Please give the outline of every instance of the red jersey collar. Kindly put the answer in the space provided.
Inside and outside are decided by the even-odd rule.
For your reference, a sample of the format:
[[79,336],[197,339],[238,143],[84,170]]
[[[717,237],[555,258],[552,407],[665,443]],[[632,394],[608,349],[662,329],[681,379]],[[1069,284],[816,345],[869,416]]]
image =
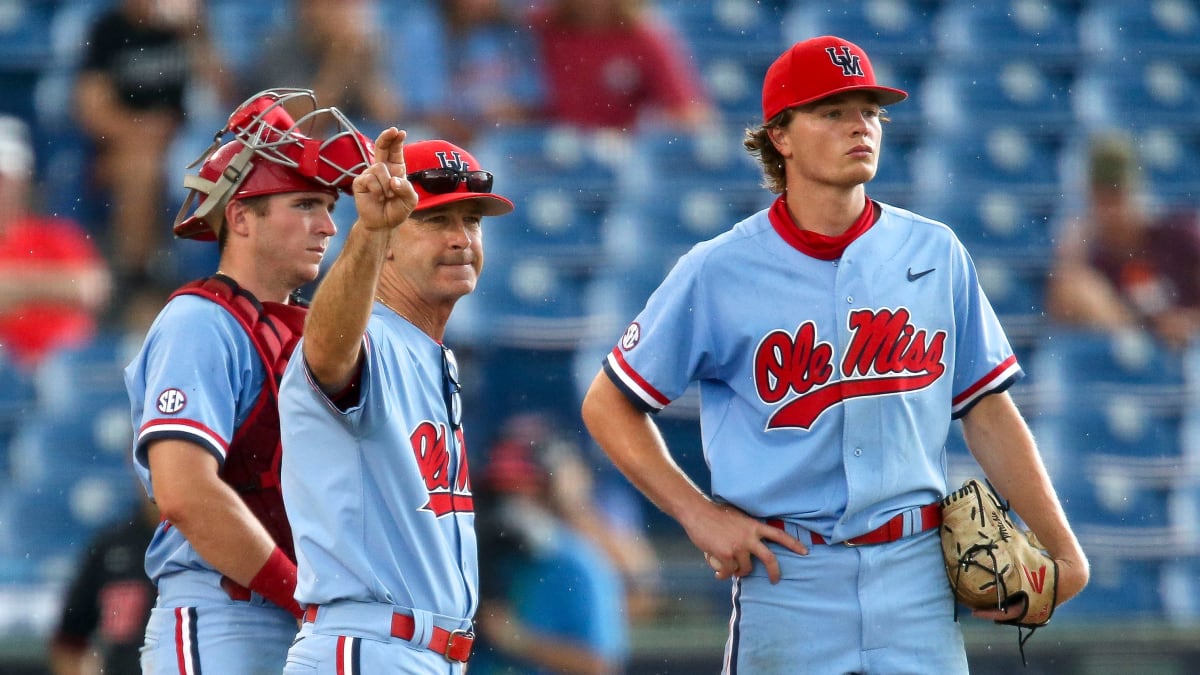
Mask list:
[[874,203],[868,198],[861,214],[847,231],[837,236],[829,236],[803,229],[796,224],[786,206],[786,193],[775,200],[769,211],[768,217],[776,232],[792,247],[812,257],[823,260],[834,260],[840,258],[847,246],[870,228],[876,222]]

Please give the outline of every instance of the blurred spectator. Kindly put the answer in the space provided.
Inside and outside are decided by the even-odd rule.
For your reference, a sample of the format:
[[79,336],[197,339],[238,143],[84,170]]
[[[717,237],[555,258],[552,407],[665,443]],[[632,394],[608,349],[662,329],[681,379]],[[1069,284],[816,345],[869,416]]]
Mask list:
[[127,517],[98,532],[91,542],[65,597],[60,617],[49,646],[51,672],[55,675],[128,674],[141,672],[139,661],[145,626],[156,596],[156,590],[144,571],[143,558],[159,520],[157,508],[146,498],[142,498]]
[[476,620],[481,641],[472,660],[471,675],[498,673],[621,673],[628,657],[628,615],[621,571],[608,554],[606,545],[596,542],[599,525],[580,529],[578,522],[597,518],[588,472],[577,447],[552,430],[549,420],[539,415],[519,415],[509,420],[490,452],[476,489],[482,601]]
[[82,129],[95,143],[93,173],[98,184],[112,196],[107,247],[123,287],[139,283],[155,272],[152,268],[155,256],[165,244],[161,226],[164,206],[164,158],[181,127],[185,113],[185,97],[191,87],[204,83],[219,96],[227,93],[221,60],[207,37],[203,4],[198,0],[122,0],[94,20],[75,87],[75,115]]
[[56,349],[85,343],[95,335],[99,313],[108,301],[111,283],[109,269],[101,253],[78,223],[63,218],[42,216],[34,212],[34,158],[27,125],[16,117],[0,116],[0,346],[11,360],[28,371]]
[[[405,111],[399,89],[389,77],[382,46],[395,27],[377,27],[375,0],[295,0],[292,6],[293,21],[280,26],[267,39],[256,67],[246,74],[241,87],[248,96],[258,91],[283,87],[311,89],[322,106],[336,107],[365,129],[380,129],[396,123]],[[311,135],[321,136],[326,129],[305,130]],[[290,110],[294,118],[310,111]]]
[[647,10],[642,0],[551,0],[532,14],[532,25],[538,44],[547,91],[546,112],[551,122],[567,123],[587,128],[630,129],[640,124],[659,124],[687,128],[701,128],[712,121],[716,114],[685,44],[666,23]]
[[450,95],[440,119],[432,121],[444,137],[461,142],[469,142],[473,134],[500,126],[528,122],[534,119],[541,105],[544,93],[540,69],[531,56],[534,52],[533,34],[502,0],[445,0],[437,3],[447,44],[454,45],[454,49],[447,50]]
[[1150,207],[1140,178],[1134,145],[1124,134],[1099,134],[1090,141],[1087,174],[1088,201],[1082,212],[1065,222],[1047,288],[1047,307],[1053,319],[1064,324],[1108,330],[1139,327],[1153,332],[1168,344],[1179,348],[1191,342],[1200,326],[1200,213],[1196,209],[1159,211]]

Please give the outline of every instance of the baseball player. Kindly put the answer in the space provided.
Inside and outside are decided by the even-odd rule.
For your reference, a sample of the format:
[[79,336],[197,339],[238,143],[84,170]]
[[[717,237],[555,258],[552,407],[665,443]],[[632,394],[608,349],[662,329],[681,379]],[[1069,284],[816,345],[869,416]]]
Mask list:
[[[159,592],[146,629],[141,665],[145,673],[277,674],[281,671],[301,613],[294,599],[295,571],[293,547],[279,486],[278,380],[302,328],[305,311],[291,296],[302,285],[315,279],[327,244],[336,231],[330,214],[338,194],[370,162],[372,145],[334,108],[315,110],[295,121],[283,106],[316,104],[310,91],[278,90],[259,93],[234,111],[196,175],[184,179],[192,192],[176,220],[175,235],[219,242],[219,269],[214,276],[186,285],[174,293],[151,326],[141,349],[125,372],[136,436],[133,452],[137,473],[163,517],[146,552],[145,570]],[[335,131],[323,141],[297,132],[317,116],[333,118]],[[183,217],[197,195],[201,200],[191,216]],[[235,138],[220,145],[226,132]]]
[[458,299],[473,291],[483,264],[482,218],[511,212],[512,202],[491,192],[493,179],[467,151],[443,140],[428,140],[404,146],[405,133],[393,127],[383,131],[376,144],[379,161],[353,182],[358,218],[314,298],[304,336],[283,378],[280,407],[284,446],[283,491],[296,545],[299,571],[296,598],[305,607],[303,627],[290,651],[285,673],[462,673],[473,644],[472,619],[478,603],[477,550],[457,366],[449,348],[442,343],[445,326]]
[[[982,290],[970,257],[947,226],[866,197],[864,185],[876,175],[885,106],[904,100],[906,92],[878,85],[866,53],[842,38],[826,36],[795,43],[768,68],[763,89],[763,125],[746,133],[745,146],[759,160],[777,202],[682,257],[607,357],[586,396],[582,412],[589,431],[630,480],[685,529],[719,579],[732,578],[733,610],[724,661],[725,673],[966,673],[967,663],[940,552],[938,500],[948,492],[943,447],[952,418],[962,418],[969,444],[986,473],[1061,565],[1060,599],[1071,598],[1087,583],[1087,562],[1063,515],[1029,432],[1005,390],[1022,371]],[[703,448],[711,474],[711,498],[677,468],[648,415],[662,409],[695,381],[700,384]],[[1007,614],[991,611],[979,615],[998,620]]]

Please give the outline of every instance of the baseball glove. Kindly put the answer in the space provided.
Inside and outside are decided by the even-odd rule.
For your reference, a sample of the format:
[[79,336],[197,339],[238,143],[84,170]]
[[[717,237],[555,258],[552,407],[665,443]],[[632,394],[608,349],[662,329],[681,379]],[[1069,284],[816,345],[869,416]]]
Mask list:
[[992,490],[977,480],[971,479],[941,501],[943,517],[941,541],[949,583],[958,601],[970,609],[1005,609],[1011,606],[1025,606],[1020,615],[1003,623],[1031,629],[1048,624],[1056,605],[1058,564],[1045,552],[1032,534],[1018,529],[1010,518],[1008,508]]

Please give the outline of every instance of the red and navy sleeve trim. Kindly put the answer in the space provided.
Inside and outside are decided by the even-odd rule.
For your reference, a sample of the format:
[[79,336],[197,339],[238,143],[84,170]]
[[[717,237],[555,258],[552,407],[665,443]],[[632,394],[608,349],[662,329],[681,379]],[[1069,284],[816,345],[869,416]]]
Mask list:
[[988,395],[1004,392],[1018,379],[1024,374],[1014,354],[996,367],[973,385],[954,397],[952,404],[952,419],[959,419],[967,414],[974,405]]
[[603,362],[603,370],[610,379],[638,410],[648,413],[658,413],[671,401],[658,391],[641,377],[624,359],[619,348],[615,348]]

